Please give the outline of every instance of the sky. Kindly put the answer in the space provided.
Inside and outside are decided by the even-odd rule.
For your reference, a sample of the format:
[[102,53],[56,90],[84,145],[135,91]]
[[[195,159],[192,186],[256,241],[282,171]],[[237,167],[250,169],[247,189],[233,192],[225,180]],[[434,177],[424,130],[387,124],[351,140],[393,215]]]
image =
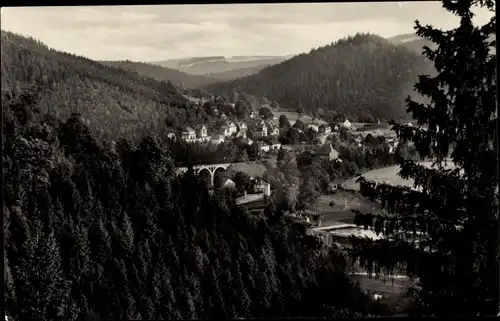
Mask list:
[[[156,61],[177,58],[212,56],[246,56],[259,55],[278,56],[302,53],[358,32],[370,32],[386,38],[401,34],[412,33],[415,20],[441,28],[450,29],[458,25],[457,18],[443,9],[439,2],[428,1],[418,2],[312,3],[189,5],[96,6],[33,7],[10,7],[1,9],[1,29],[34,37],[53,48],[98,60]],[[492,16],[487,10],[476,11],[476,22],[484,23]]]

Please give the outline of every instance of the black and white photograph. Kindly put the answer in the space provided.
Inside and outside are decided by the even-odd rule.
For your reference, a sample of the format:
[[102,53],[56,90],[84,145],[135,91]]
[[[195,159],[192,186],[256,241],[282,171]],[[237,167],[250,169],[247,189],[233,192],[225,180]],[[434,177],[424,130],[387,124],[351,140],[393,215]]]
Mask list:
[[1,57],[3,196],[3,310],[5,321],[97,320],[311,319],[389,317],[471,317],[500,316],[500,252],[496,29],[495,0],[443,0],[439,1],[284,3],[126,4],[120,5],[10,6],[1,8]]

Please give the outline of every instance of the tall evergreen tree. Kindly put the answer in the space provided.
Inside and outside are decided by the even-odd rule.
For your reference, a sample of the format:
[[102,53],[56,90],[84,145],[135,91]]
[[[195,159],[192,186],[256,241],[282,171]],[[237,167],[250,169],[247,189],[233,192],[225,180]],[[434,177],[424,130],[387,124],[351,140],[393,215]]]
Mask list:
[[[392,123],[402,142],[413,142],[421,157],[433,158],[436,167],[429,169],[408,159],[399,159],[401,177],[414,179],[414,188],[377,184],[360,177],[361,193],[371,199],[380,201],[388,212],[388,216],[357,213],[356,220],[359,225],[371,226],[387,235],[386,240],[372,241],[353,238],[352,257],[360,260],[363,266],[377,273],[392,273],[405,268],[407,274],[418,278],[419,285],[413,293],[417,313],[432,315],[489,315],[498,313],[499,295],[498,200],[497,142],[496,127],[497,120],[495,95],[497,87],[495,42],[490,40],[496,29],[495,3],[487,0],[443,0],[443,7],[460,18],[460,25],[455,29],[443,31],[415,22],[418,35],[437,44],[435,51],[424,46],[425,54],[433,63],[437,71],[436,77],[420,76],[415,88],[421,94],[431,99],[430,105],[424,105],[407,98],[407,110],[419,124],[414,127]],[[487,8],[494,16],[484,26],[474,26],[472,9],[477,6]],[[445,168],[451,145],[451,160],[455,168]]]

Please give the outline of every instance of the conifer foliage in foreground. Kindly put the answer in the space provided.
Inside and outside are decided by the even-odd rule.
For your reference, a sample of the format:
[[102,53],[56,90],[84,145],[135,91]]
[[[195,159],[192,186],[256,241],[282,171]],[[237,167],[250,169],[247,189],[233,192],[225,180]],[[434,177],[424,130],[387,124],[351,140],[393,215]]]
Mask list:
[[344,272],[346,265],[342,254],[279,217],[273,217],[272,225],[265,216],[256,216],[212,196],[189,171],[183,178],[175,177],[173,164],[164,144],[154,137],[145,137],[137,146],[124,139],[115,144],[98,143],[77,114],[62,122],[49,115],[41,115],[36,107],[36,90],[19,95],[3,97],[4,119],[4,176],[5,180],[4,217],[5,313],[16,320],[100,320],[265,317],[354,315],[366,312],[367,297],[351,283]]
[[[354,238],[352,256],[361,260],[362,265],[377,273],[391,273],[404,269],[409,276],[419,277],[419,286],[412,292],[418,309],[412,312],[430,315],[490,315],[498,313],[499,303],[498,191],[496,115],[496,92],[497,88],[495,43],[487,39],[496,31],[495,5],[493,1],[445,0],[442,6],[460,18],[460,26],[450,31],[442,31],[416,23],[417,34],[439,46],[436,50],[425,49],[425,54],[434,64],[438,73],[437,77],[420,76],[415,88],[421,94],[431,98],[432,103],[426,106],[407,99],[408,110],[418,122],[419,126],[415,127],[393,124],[400,140],[414,142],[421,157],[433,157],[439,166],[435,169],[428,169],[409,160],[400,160],[401,177],[414,179],[418,190],[370,182],[360,177],[362,195],[382,202],[389,215],[374,215],[370,213],[358,213],[356,220],[359,225],[370,226],[386,234],[392,240],[370,241]],[[492,20],[481,27],[473,26],[471,9],[476,5],[486,7],[492,12]],[[443,165],[450,151],[456,169],[445,169]],[[403,229],[412,233],[401,233]]]

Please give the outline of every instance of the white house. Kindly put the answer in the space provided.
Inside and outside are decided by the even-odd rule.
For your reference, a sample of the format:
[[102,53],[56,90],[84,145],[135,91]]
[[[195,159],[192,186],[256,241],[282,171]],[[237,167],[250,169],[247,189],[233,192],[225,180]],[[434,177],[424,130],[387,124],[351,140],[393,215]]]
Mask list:
[[263,137],[269,136],[268,135],[268,127],[264,121],[261,121],[257,126],[256,131]]
[[265,123],[268,129],[268,135],[274,136],[278,136],[279,134],[279,128],[278,124],[273,121],[269,121]]
[[325,125],[324,129],[325,127],[325,129],[324,133],[326,134],[330,134],[332,131],[330,126],[329,125]]
[[309,129],[311,129],[316,132],[319,132],[319,128],[318,125],[314,124],[310,124],[306,127]]
[[351,128],[352,124],[351,123],[347,118],[344,123],[341,125],[346,128]]
[[227,189],[235,189],[236,184],[235,183],[235,182],[228,178],[227,180],[226,178],[226,180],[222,186],[222,188]]
[[176,136],[175,133],[169,133],[168,132],[167,137],[172,140],[176,140]]
[[221,128],[220,133],[222,135],[226,137],[232,136],[230,135],[232,134],[230,129],[229,126],[225,125],[224,124]]
[[236,122],[237,130],[237,137],[247,138],[246,137],[246,135],[248,130],[248,126],[243,122],[238,122],[237,124]]
[[255,192],[259,193],[263,193],[264,195],[269,196],[271,195],[270,186],[270,184],[262,180],[253,185],[255,186],[254,187]]
[[229,120],[226,124],[226,125],[228,128],[230,135],[235,134],[238,132],[238,128],[236,124],[234,122],[230,121]]
[[270,150],[279,150],[281,147],[281,143],[278,141],[274,139],[270,145]]
[[258,141],[257,143],[259,147],[259,150],[265,152],[269,152],[271,146],[261,141]]
[[189,127],[185,127],[187,128],[183,131],[181,135],[182,139],[186,141],[187,142],[192,142],[196,141],[196,132],[193,128]]
[[249,118],[254,119],[256,118],[256,116],[255,112],[252,111],[249,116]]
[[210,138],[208,135],[208,131],[206,126],[205,125],[201,125],[196,128],[196,134],[198,141],[203,142],[205,142],[209,140]]

